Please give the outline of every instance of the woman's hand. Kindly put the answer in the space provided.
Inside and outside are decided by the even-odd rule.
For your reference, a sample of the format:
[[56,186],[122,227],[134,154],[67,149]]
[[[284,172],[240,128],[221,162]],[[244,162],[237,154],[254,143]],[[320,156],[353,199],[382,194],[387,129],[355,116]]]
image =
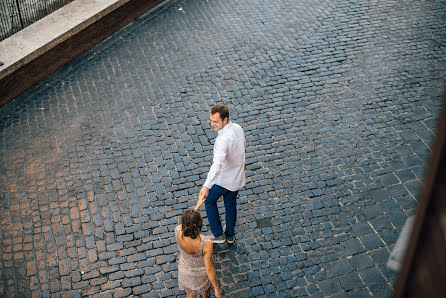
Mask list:
[[221,290],[218,286],[217,288],[214,288],[214,293],[216,297],[223,297]]
[[208,195],[209,190],[205,187],[203,187],[199,194],[198,200],[196,205],[194,209],[195,210],[199,210],[199,209],[204,203]]
[[200,195],[197,201],[197,203],[194,209],[195,210],[199,210],[199,209],[204,202],[205,202],[206,198],[201,196]]

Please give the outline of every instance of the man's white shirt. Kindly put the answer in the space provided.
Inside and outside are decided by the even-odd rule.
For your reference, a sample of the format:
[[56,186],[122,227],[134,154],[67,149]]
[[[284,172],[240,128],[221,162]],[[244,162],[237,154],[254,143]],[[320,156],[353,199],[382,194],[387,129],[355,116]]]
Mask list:
[[215,141],[213,150],[214,152],[213,163],[208,173],[206,181],[204,184],[209,190],[214,184],[216,184],[231,191],[236,191],[245,185],[245,138],[243,130],[240,125],[230,122],[225,127],[218,131],[218,135]]

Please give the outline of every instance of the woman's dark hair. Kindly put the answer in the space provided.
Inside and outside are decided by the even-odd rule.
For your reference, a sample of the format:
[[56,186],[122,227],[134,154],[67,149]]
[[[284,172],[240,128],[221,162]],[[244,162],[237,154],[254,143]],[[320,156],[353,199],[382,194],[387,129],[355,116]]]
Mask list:
[[198,237],[201,231],[203,222],[203,221],[199,212],[195,210],[185,210],[182,215],[181,220],[183,235],[187,237],[194,239]]
[[213,115],[217,113],[219,113],[221,119],[223,120],[227,117],[229,122],[229,112],[228,108],[224,105],[214,105],[211,110],[211,114]]

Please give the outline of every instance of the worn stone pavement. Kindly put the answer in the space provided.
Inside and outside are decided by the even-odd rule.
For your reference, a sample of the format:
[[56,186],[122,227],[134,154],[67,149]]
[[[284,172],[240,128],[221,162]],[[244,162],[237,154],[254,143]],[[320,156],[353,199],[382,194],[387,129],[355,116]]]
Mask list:
[[214,260],[219,281],[228,297],[271,297],[322,296],[343,297],[390,296],[397,274],[386,267],[387,258],[407,217],[415,212],[417,192],[429,155],[442,100],[446,70],[446,1],[250,0],[172,1],[121,30],[0,110],[0,297],[121,297],[125,296],[164,297],[185,295],[177,287],[176,245],[173,230],[183,209],[193,206],[212,159],[213,132],[207,122],[208,110],[217,102],[230,106],[233,120],[243,126],[247,137],[247,186],[240,192],[236,245],[214,245]]

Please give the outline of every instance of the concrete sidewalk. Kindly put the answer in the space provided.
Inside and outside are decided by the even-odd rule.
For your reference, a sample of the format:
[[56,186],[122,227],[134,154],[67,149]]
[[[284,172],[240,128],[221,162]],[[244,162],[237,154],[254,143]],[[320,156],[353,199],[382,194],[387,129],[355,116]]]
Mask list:
[[0,42],[0,60],[3,64],[0,68],[0,107],[5,105],[21,93],[49,75],[60,67],[122,27],[149,10],[154,9],[164,1],[161,0],[75,0],[47,16],[6,39]]
[[446,1],[382,1],[204,0],[171,1],[149,14],[142,17],[84,53],[0,110],[0,295],[7,297],[126,297],[166,297],[183,296],[177,285],[176,245],[173,230],[183,209],[192,207],[212,161],[212,147],[215,136],[207,121],[210,106],[220,102],[230,106],[232,120],[244,127],[247,139],[247,183],[240,193],[235,245],[214,245],[214,261],[219,281],[227,297],[390,297],[397,274],[385,265],[407,218],[415,212],[418,188],[423,175],[443,97],[446,69]]

